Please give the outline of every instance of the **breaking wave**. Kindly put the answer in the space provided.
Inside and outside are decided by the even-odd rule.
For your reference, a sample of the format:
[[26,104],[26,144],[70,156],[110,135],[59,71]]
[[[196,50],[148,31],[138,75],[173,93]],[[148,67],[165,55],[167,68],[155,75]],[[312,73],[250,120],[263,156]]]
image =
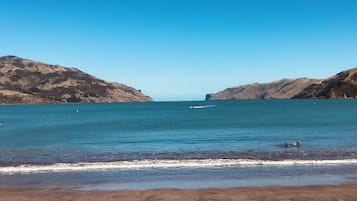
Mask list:
[[57,172],[68,172],[91,171],[121,170],[132,170],[149,169],[156,168],[154,169],[167,168],[208,168],[231,167],[243,167],[266,166],[315,166],[338,165],[348,165],[357,164],[357,159],[329,160],[282,160],[278,161],[268,160],[235,159],[188,159],[186,160],[143,160],[123,161],[101,162],[91,162],[69,163],[59,163],[47,165],[36,165],[26,164],[15,166],[0,167],[0,174],[6,175],[19,174],[44,173]]

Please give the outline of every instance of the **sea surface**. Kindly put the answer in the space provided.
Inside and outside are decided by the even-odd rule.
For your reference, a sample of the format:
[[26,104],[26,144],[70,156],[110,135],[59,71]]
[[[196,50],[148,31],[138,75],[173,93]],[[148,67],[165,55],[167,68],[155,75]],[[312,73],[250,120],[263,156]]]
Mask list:
[[[134,103],[27,105],[0,105],[0,186],[39,186],[72,187],[84,189],[140,189],[163,188],[195,188],[276,185],[298,185],[337,184],[357,181],[357,100],[257,100]],[[300,147],[293,146],[295,141],[301,141]]]

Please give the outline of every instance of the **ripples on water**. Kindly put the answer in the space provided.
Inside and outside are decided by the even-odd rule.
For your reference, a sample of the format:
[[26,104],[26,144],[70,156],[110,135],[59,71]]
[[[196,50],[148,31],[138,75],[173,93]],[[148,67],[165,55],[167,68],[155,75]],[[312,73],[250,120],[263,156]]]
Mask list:
[[[172,171],[178,179],[182,173],[196,179],[198,172],[213,176],[213,180],[218,179],[228,181],[230,176],[224,175],[231,170],[238,171],[241,175],[251,175],[244,178],[253,178],[258,167],[268,171],[272,178],[281,173],[275,171],[280,167],[287,171],[285,176],[294,175],[297,167],[304,166],[306,170],[301,171],[301,175],[316,175],[322,174],[344,175],[343,171],[337,171],[329,166],[354,167],[357,159],[357,102],[353,100],[253,100],[242,101],[193,102],[147,103],[45,105],[16,105],[0,106],[0,172],[3,181],[20,184],[22,180],[15,175],[21,174],[31,182],[44,182],[38,173],[56,175],[59,171],[68,176],[73,172],[82,171],[86,176],[77,179],[85,183],[92,181],[87,177],[91,174],[97,178],[96,182],[114,182],[115,177],[117,182],[124,178],[134,183],[139,182],[134,178],[124,177],[120,172],[126,171],[143,172],[158,169],[156,174],[147,177],[143,176],[143,180],[166,180],[160,176]],[[283,143],[292,143],[299,139],[303,144],[298,148],[294,147],[284,148]],[[322,167],[323,171],[306,171],[307,166]],[[357,174],[354,168],[347,168],[346,175]],[[117,175],[108,180],[108,173],[99,172],[112,172]],[[191,107],[206,105],[210,107]],[[187,168],[193,173],[187,173]],[[66,182],[69,178],[60,181]]]

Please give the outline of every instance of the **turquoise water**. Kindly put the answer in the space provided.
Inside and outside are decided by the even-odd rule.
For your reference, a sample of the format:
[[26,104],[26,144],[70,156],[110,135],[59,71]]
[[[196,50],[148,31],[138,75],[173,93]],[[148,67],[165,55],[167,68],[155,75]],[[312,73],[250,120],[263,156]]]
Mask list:
[[[165,171],[173,172],[175,178],[183,174],[187,175],[187,168],[193,172],[190,178],[217,173],[217,179],[227,182],[233,186],[235,182],[224,178],[225,172],[235,170],[250,178],[249,169],[271,167],[270,176],[276,178],[273,170],[280,167],[276,161],[291,161],[283,165],[285,169],[293,168],[290,173],[294,171],[294,163],[302,164],[306,168],[311,166],[310,161],[336,161],[337,165],[342,162],[349,176],[356,174],[354,162],[345,164],[347,160],[357,160],[357,100],[265,100],[178,102],[136,103],[90,104],[43,105],[0,105],[0,174],[3,182],[20,184],[18,177],[29,179],[25,183],[43,183],[43,174],[68,175],[80,171],[83,175],[77,182],[91,183],[87,174],[95,174],[97,179],[95,183],[114,183],[118,186],[122,186],[121,177],[107,176],[116,173],[128,171],[137,174],[154,170],[160,172],[156,174],[145,174],[150,181],[159,180],[157,175],[165,175]],[[101,167],[90,169],[75,169],[75,164],[88,163],[92,166],[101,165]],[[324,169],[323,174],[340,175],[344,173],[330,167]],[[285,148],[284,143],[293,143],[297,140],[301,141],[301,146]],[[138,184],[134,176],[126,178],[132,186]],[[241,160],[249,160],[249,168],[243,166]],[[59,162],[64,169],[57,169]],[[192,167],[187,167],[182,164],[192,164]],[[25,164],[29,169],[21,169]],[[123,166],[122,161],[130,163]],[[322,162],[320,166],[327,166]],[[166,183],[165,179],[159,181]],[[263,166],[261,161],[265,161]]]

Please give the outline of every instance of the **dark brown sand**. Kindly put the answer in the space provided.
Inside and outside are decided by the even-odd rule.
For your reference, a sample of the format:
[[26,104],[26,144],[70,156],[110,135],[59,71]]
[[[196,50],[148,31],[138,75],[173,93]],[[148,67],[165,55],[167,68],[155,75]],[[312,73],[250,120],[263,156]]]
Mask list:
[[176,201],[180,200],[185,201],[256,201],[357,201],[357,184],[345,184],[347,185],[329,186],[315,186],[293,187],[248,187],[240,188],[218,189],[203,189],[191,190],[169,189],[147,190],[142,191],[136,190],[99,191],[81,191],[70,189],[32,188],[0,188],[0,201],[117,201]]

